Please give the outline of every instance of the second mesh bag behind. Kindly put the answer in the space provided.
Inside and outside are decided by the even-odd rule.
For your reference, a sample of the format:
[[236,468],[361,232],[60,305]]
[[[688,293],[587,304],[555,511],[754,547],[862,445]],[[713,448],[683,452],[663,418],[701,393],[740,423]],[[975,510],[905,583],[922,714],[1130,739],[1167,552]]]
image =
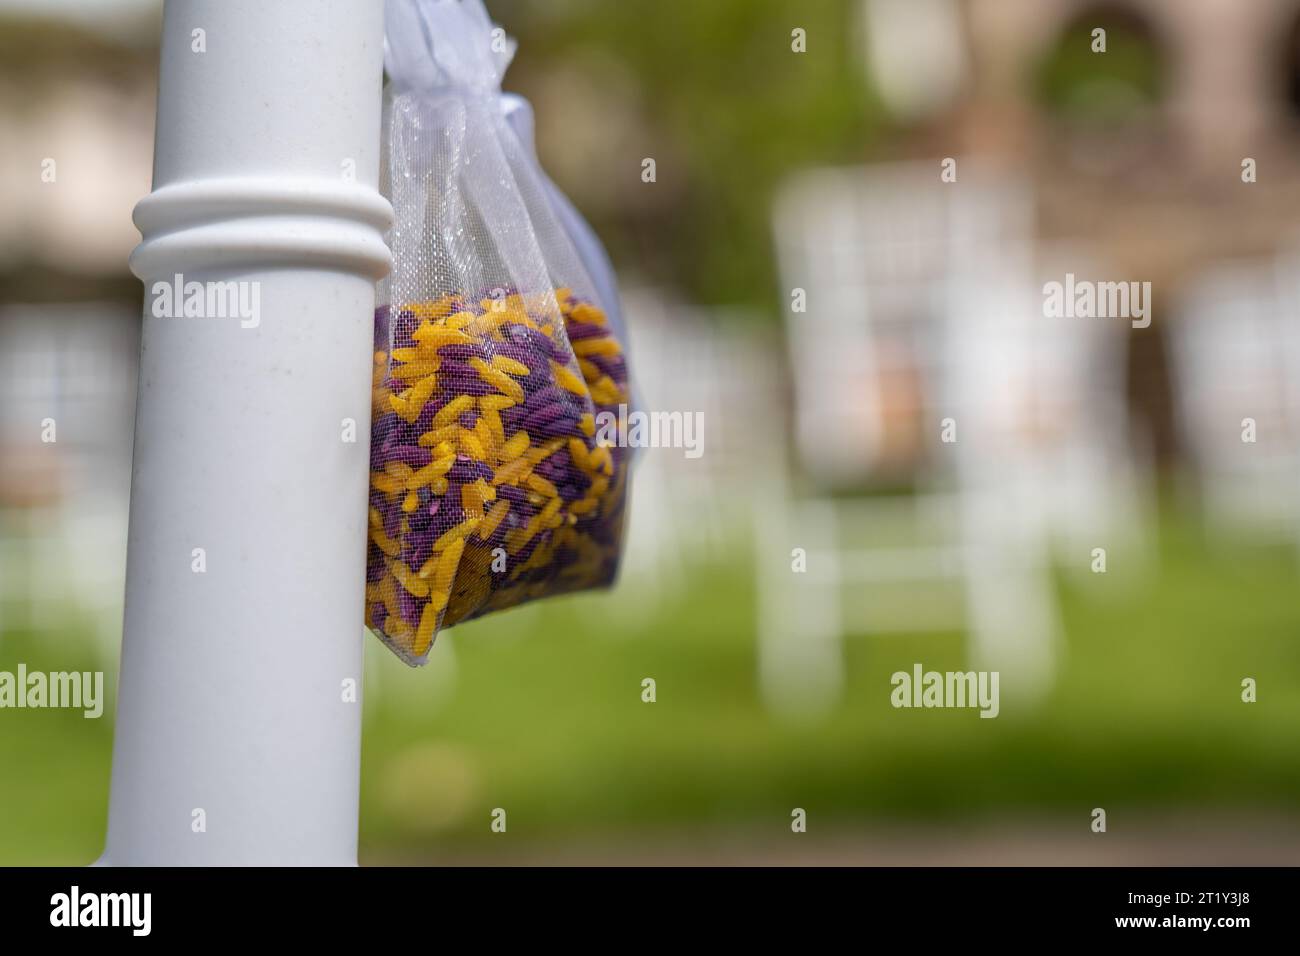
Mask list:
[[628,372],[621,343],[571,241],[549,203],[542,171],[502,114],[500,81],[513,47],[491,22],[479,0],[388,0],[383,185],[394,206],[393,274],[381,287],[376,320],[366,624],[408,664],[423,663],[439,628],[529,600],[612,583],[622,544],[628,465],[617,424],[628,395]]

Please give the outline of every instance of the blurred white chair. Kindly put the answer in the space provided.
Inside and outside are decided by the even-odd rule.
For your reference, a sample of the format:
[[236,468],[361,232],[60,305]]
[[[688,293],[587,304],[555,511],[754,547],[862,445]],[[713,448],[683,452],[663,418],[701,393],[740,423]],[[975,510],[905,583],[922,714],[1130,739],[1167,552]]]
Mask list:
[[[1031,236],[1031,200],[1021,185],[962,165],[958,184],[941,184],[936,162],[820,172],[797,179],[776,204],[775,226],[783,286],[807,291],[807,312],[790,312],[788,326],[795,395],[795,443],[799,464],[823,487],[908,483],[914,495],[787,500],[782,530],[760,541],[760,672],[765,694],[778,708],[814,710],[833,703],[842,679],[842,633],[950,630],[964,623],[974,664],[1003,672],[1007,692],[1038,693],[1050,679],[1060,629],[1049,571],[1054,541],[1068,561],[1087,567],[1091,546],[1109,547],[1140,511],[1123,410],[1123,320],[1045,318],[1040,270]],[[789,550],[808,548],[808,573],[791,573]],[[956,441],[940,441],[945,419],[953,419]],[[862,608],[866,589],[878,600]],[[908,592],[910,604],[890,598]]]
[[639,289],[624,294],[625,310],[629,318],[630,351],[635,394],[642,410],[699,413],[703,421],[701,456],[689,459],[681,448],[637,448],[630,495],[628,549],[622,574],[627,599],[654,603],[688,585],[694,566],[730,557],[748,529],[748,519],[760,478],[768,471],[763,456],[768,443],[786,426],[775,408],[779,359],[756,332],[760,325],[744,311],[694,308],[674,303],[659,290]]
[[[0,447],[11,447],[46,478],[25,480],[45,499],[38,505],[15,503],[7,517],[11,530],[0,557],[0,604],[11,608],[8,626],[51,632],[90,630],[102,664],[112,666],[120,646],[127,525],[139,311],[113,304],[92,303],[72,305],[12,305],[0,310]],[[24,467],[20,462],[0,460],[0,484],[8,471]],[[55,442],[44,443],[46,419],[53,423]]]
[[[1295,316],[1300,298],[1293,287],[1296,256],[1287,252],[1275,262],[1224,263],[1205,271],[1187,292],[1179,321],[1171,325],[1175,404],[1183,440],[1190,453],[1209,523],[1220,530],[1247,528],[1256,533],[1279,533],[1300,545],[1300,389],[1300,334]],[[1246,418],[1254,421],[1255,442],[1243,441]]]

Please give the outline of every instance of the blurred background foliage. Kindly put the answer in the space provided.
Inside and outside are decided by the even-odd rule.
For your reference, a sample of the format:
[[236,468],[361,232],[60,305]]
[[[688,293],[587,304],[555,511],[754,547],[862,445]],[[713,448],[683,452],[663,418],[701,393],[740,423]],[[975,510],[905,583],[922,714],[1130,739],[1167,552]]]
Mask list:
[[[1160,45],[1147,24],[1122,7],[1103,7],[1085,10],[1065,28],[1037,65],[1035,80],[1041,102],[1061,116],[1080,122],[1111,123],[1145,117],[1166,93],[1168,64],[1164,62]],[[1104,30],[1105,55],[1095,52],[1094,30]]]
[[[791,9],[786,0],[710,0],[698,3],[580,0],[546,3],[509,0],[492,5],[493,13],[521,43],[505,85],[533,98],[539,117],[539,150],[544,165],[607,239],[614,261],[629,277],[680,289],[690,300],[708,305],[742,303],[771,316],[780,297],[775,286],[769,222],[771,200],[781,179],[810,163],[856,163],[886,122],[851,40],[860,23],[854,3],[820,0]],[[587,105],[605,119],[582,141],[571,136]],[[790,54],[794,25],[806,30],[810,55]],[[641,162],[647,156],[657,160],[657,182],[650,187],[641,181]]]

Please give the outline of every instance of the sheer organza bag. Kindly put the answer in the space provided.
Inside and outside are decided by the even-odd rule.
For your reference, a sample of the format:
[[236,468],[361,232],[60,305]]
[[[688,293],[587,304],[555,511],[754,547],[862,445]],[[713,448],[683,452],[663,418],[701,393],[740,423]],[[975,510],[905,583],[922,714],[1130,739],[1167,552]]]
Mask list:
[[394,206],[393,273],[381,286],[376,314],[366,624],[404,660],[422,664],[440,628],[530,600],[610,584],[616,575],[622,545],[629,462],[616,428],[618,406],[629,401],[628,369],[621,326],[610,319],[616,293],[606,274],[594,282],[574,241],[572,211],[542,172],[499,85],[514,45],[489,19],[480,0],[388,0],[382,187]]

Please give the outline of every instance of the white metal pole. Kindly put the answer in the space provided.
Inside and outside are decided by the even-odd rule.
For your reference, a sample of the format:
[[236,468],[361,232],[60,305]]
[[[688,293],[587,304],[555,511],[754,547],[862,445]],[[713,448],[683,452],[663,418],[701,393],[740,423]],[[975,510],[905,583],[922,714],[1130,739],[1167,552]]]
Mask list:
[[[377,192],[384,5],[378,0],[169,0],[164,11],[153,193],[135,210],[143,238],[130,263],[146,292],[131,501],[125,620],[105,864],[355,864],[359,780],[365,531],[374,284],[390,267],[383,236],[392,210]],[[183,303],[160,302],[163,284],[181,288]]]

